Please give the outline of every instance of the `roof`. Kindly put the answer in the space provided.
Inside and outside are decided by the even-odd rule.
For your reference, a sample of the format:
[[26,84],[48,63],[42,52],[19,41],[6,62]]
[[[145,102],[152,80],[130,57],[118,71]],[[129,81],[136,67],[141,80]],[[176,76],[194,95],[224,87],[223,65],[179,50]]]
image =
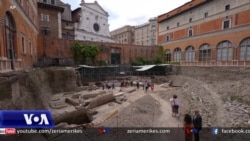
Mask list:
[[48,4],[40,2],[37,3],[37,4],[39,8],[47,9],[51,10],[60,11],[62,14],[64,12],[64,8],[59,6]]
[[[108,12],[107,12],[101,7],[97,1],[94,1],[94,3],[89,3],[83,2],[79,5],[83,6],[83,5],[95,11],[100,13],[100,11],[99,12],[98,9],[99,7],[99,10],[103,11],[102,12],[108,16],[109,16]],[[96,5],[97,7],[95,7]]]
[[158,64],[156,65],[152,65],[138,66],[132,66],[135,67],[142,67],[140,69],[136,69],[136,71],[144,71],[148,70],[157,66],[167,66],[171,64]]
[[77,69],[84,68],[100,68],[113,67],[117,67],[117,65],[107,66],[93,66],[83,65],[79,65],[79,68]]
[[211,0],[193,0],[191,1],[190,1],[172,10],[168,12],[158,16],[158,23],[162,22],[166,20],[176,16],[182,13],[194,8],[199,6],[210,1],[213,1]]
[[73,13],[77,12],[81,10],[81,7],[79,7],[75,9],[71,12]]

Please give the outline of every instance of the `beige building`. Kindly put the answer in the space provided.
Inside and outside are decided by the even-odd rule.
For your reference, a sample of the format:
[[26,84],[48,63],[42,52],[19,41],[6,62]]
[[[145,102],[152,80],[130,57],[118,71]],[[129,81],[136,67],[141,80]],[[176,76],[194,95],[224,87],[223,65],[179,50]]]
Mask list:
[[158,45],[157,44],[157,18],[153,18],[149,20],[150,21],[146,23],[135,27],[135,45],[152,46]]
[[122,27],[111,32],[111,38],[115,40],[116,43],[125,44],[132,44],[130,45],[134,44],[134,26],[127,25],[123,27]]

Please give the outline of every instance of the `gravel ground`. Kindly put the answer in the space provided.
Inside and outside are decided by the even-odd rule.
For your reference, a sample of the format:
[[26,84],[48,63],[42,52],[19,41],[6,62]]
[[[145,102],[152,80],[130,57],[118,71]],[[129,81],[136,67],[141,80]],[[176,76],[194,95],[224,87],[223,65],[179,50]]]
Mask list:
[[152,127],[153,123],[154,124],[161,114],[160,107],[159,103],[153,98],[149,95],[146,94],[145,96],[138,100],[134,103],[124,109],[115,116],[111,118],[107,121],[100,126],[111,127]]

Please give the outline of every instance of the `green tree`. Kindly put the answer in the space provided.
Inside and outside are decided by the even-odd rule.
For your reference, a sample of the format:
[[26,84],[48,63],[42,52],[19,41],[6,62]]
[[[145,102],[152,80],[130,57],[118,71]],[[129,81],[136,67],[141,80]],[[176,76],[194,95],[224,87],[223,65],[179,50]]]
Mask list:
[[163,46],[159,46],[158,49],[158,51],[155,57],[154,62],[156,64],[161,64],[162,63],[164,58],[164,53],[163,55],[164,51]]
[[100,52],[100,48],[95,45],[91,45],[87,44],[88,45],[82,45],[78,43],[74,43],[72,47],[72,49],[74,60],[77,63],[81,63],[86,64],[87,60],[90,59],[93,64],[95,64],[96,58],[96,57]]
[[73,58],[76,64],[77,63],[81,63],[82,59],[81,49],[81,45],[77,42],[73,43],[71,50],[73,53]]
[[86,55],[86,59],[90,59],[93,64],[95,64],[96,58],[96,57],[100,52],[100,48],[95,45],[91,44],[93,45],[88,45],[84,47],[83,53]]

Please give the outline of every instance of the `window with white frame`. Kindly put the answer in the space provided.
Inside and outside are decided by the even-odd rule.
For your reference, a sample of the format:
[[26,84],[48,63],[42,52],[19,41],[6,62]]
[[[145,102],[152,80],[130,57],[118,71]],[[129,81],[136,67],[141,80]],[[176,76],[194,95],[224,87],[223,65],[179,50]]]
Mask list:
[[193,29],[190,27],[188,30],[188,35],[189,37],[193,36]]
[[229,19],[227,19],[223,21],[223,29],[225,29],[230,28],[231,24],[231,20]]
[[21,41],[22,53],[25,54],[26,54],[26,49],[25,44],[26,46],[25,40],[25,36],[22,32],[21,37]]
[[230,10],[230,4],[229,4],[225,6],[225,10],[228,11],[226,10]]
[[41,14],[41,21],[45,21],[49,22],[49,15],[43,14]]
[[170,37],[168,33],[166,36],[166,41],[169,41],[170,39]]

